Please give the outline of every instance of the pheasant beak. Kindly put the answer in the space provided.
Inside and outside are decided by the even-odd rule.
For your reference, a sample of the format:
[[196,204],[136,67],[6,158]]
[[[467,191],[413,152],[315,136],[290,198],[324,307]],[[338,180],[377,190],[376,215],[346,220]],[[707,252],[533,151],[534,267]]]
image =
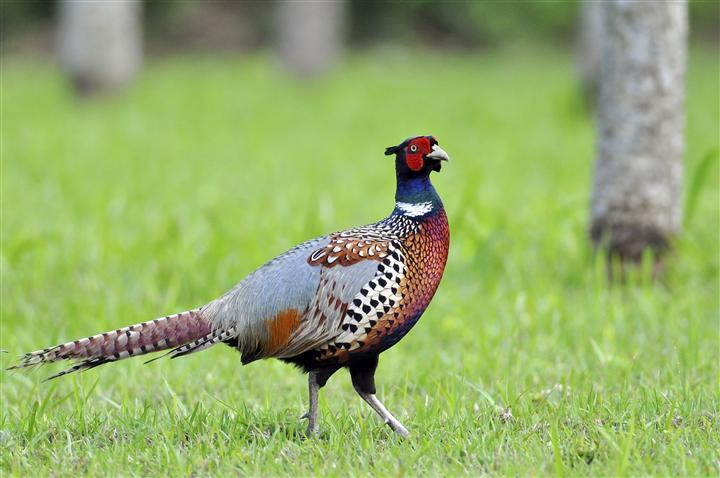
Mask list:
[[432,152],[426,155],[426,159],[432,159],[442,161],[449,161],[449,157],[447,153],[436,144],[432,146]]
[[441,168],[441,161],[449,161],[449,157],[447,153],[436,144],[432,146],[432,151],[424,157],[428,160],[435,160],[429,164],[431,170],[438,172],[440,172]]

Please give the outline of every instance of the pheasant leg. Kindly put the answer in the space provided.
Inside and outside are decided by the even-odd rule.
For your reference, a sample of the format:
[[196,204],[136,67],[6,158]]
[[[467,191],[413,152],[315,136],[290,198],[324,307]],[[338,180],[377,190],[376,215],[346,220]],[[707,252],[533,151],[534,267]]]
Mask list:
[[375,394],[368,394],[356,389],[357,392],[364,401],[366,401],[392,430],[403,438],[409,437],[409,432],[385,407],[376,396]]
[[320,386],[317,381],[318,371],[310,371],[308,378],[309,400],[309,410],[302,418],[308,418],[308,424],[306,434],[308,436],[314,436],[318,433],[317,419],[318,399]]
[[378,357],[373,357],[365,360],[353,363],[349,366],[353,387],[361,398],[370,405],[373,409],[394,432],[403,437],[409,436],[409,432],[385,407],[376,396],[376,389],[374,380],[374,376],[378,361]]

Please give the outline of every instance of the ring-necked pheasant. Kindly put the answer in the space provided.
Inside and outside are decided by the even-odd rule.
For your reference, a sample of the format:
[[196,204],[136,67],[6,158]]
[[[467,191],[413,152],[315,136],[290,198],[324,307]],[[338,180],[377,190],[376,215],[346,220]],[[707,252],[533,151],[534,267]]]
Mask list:
[[431,300],[442,277],[449,248],[449,227],[443,205],[429,178],[430,172],[441,170],[441,162],[449,159],[432,136],[418,136],[386,149],[385,155],[395,155],[397,185],[394,210],[388,217],[376,223],[339,232],[304,242],[262,266],[218,299],[196,309],[85,338],[26,354],[14,369],[67,359],[79,361],[74,366],[51,377],[56,377],[134,356],[167,349],[172,358],[197,352],[221,342],[240,350],[243,365],[259,359],[274,357],[297,365],[309,374],[308,434],[315,434],[319,390],[339,368],[348,367],[355,390],[395,432],[405,437],[409,433],[375,396],[374,376],[379,354],[399,341],[419,319]]

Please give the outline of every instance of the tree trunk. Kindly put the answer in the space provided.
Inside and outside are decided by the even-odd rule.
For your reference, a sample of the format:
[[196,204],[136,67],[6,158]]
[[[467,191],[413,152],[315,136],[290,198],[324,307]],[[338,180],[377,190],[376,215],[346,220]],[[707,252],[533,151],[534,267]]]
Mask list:
[[62,0],[59,5],[58,49],[61,65],[70,76],[77,91],[81,94],[88,94],[110,90],[125,86],[131,82],[140,66],[142,59],[142,38],[141,27],[142,3],[138,0],[110,0],[104,1],[82,0]]
[[280,56],[283,64],[293,72],[301,76],[315,76],[328,70],[339,55],[341,49],[344,21],[345,0],[280,0],[278,4],[277,39]]
[[582,0],[579,11],[580,15],[579,19],[578,42],[576,53],[576,62],[586,101],[594,107],[597,102],[597,93],[599,81],[602,43],[603,39],[604,12],[603,3],[599,0]]
[[595,246],[604,246],[610,255],[637,262],[645,250],[650,249],[659,255],[668,248],[670,239],[679,233],[681,225],[681,194],[683,171],[684,131],[684,87],[687,47],[687,5],[686,1],[652,2],[610,0],[603,3],[605,23],[600,73],[597,134],[598,146],[594,177],[594,190],[592,195],[590,235]]

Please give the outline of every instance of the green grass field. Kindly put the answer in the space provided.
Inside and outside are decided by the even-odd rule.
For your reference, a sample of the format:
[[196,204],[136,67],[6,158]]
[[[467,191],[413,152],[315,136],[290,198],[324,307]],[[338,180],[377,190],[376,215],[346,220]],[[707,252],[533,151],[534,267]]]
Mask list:
[[52,65],[14,61],[2,64],[2,328],[0,366],[9,367],[21,353],[193,307],[218,296],[254,268],[304,239],[384,217],[393,207],[394,175],[382,149],[413,134],[434,134],[453,159],[433,181],[446,203],[453,240],[444,280],[424,318],[402,342],[381,356],[378,395],[410,430],[411,439],[399,440],[354,393],[347,372],[337,373],[320,395],[320,439],[303,440],[306,381],[294,368],[273,360],[241,367],[239,354],[224,346],[177,361],[127,361],[42,384],[60,365],[26,373],[1,371],[0,451],[3,475],[47,476],[358,475],[717,475],[720,470],[720,394],[718,384],[718,165],[718,63],[715,51],[694,50],[689,68],[686,171],[687,223],[661,282],[651,283],[647,267],[631,274],[625,287],[606,283],[603,264],[594,258],[586,236],[594,137],[591,117],[581,101],[569,54],[540,48],[473,56],[391,52],[353,56],[332,76],[312,85],[293,82],[264,57],[163,59],[149,63],[133,89],[122,96],[78,103]]

